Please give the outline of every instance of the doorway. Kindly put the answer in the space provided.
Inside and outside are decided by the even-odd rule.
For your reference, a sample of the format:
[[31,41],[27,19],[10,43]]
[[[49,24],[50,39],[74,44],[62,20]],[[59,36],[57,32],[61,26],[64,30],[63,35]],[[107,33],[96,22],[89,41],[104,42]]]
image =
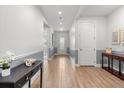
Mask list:
[[66,53],[65,48],[65,38],[64,37],[60,37],[59,40],[59,53],[62,54]]
[[95,32],[95,22],[93,21],[80,21],[78,24],[78,45],[79,51],[78,53],[79,57],[78,55],[79,65],[82,66],[95,66],[96,62],[96,42],[95,35],[96,37]]

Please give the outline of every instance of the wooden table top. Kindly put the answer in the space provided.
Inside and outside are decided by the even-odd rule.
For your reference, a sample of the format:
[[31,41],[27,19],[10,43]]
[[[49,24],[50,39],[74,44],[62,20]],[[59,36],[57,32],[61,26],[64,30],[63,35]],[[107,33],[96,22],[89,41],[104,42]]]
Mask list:
[[112,57],[116,59],[120,59],[120,60],[124,61],[124,52],[117,52],[107,53],[103,52],[102,55]]

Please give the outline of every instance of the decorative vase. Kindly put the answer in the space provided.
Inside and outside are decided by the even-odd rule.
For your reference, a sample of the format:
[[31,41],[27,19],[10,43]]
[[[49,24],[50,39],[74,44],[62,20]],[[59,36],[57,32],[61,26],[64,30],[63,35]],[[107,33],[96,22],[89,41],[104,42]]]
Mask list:
[[9,67],[8,69],[4,69],[4,71],[2,68],[2,77],[9,76],[10,75],[10,71],[11,71]]

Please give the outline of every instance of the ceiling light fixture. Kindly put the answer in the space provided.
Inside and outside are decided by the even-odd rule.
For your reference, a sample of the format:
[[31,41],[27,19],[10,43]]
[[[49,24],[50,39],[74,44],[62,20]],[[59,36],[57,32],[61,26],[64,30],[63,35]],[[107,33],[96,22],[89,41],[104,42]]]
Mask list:
[[60,15],[63,13],[60,11],[57,13]]
[[62,25],[62,22],[60,22],[60,25]]

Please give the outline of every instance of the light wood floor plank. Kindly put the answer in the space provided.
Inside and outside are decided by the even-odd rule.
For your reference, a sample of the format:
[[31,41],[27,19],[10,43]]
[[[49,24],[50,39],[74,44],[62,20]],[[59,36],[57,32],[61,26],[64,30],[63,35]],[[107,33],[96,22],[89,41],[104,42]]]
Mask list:
[[124,87],[124,81],[116,77],[111,74],[100,68],[94,67],[75,67],[71,62],[71,61],[68,56],[60,55],[56,56],[50,61],[46,62],[44,62],[43,69],[43,87],[46,88],[117,88]]

